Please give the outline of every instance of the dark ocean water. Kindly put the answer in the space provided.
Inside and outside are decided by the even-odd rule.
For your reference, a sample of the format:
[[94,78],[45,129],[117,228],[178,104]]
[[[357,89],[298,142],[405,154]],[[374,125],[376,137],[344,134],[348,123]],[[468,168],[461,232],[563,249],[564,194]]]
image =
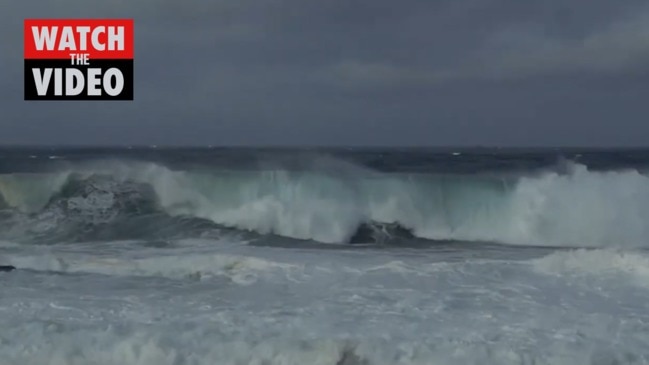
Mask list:
[[19,147],[0,148],[0,173],[29,172],[69,167],[75,163],[111,159],[126,161],[147,161],[162,164],[168,167],[181,169],[190,166],[197,166],[228,169],[250,169],[276,162],[280,167],[309,169],[309,163],[316,159],[326,157],[385,172],[424,172],[473,174],[478,172],[513,171],[529,171],[554,168],[564,160],[581,163],[594,170],[600,170],[630,168],[643,169],[649,166],[649,149],[632,148],[622,149],[548,148],[544,149],[506,148],[315,148],[227,148],[223,147],[183,148],[130,147],[98,148],[83,147],[71,148],[43,147],[39,148]]

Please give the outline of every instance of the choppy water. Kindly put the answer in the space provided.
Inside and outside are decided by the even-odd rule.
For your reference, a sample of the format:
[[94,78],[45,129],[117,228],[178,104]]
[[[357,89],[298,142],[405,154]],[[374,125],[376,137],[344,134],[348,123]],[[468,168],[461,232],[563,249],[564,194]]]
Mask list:
[[176,149],[23,149],[0,149],[0,264],[15,265],[19,270],[0,274],[0,363],[9,364],[479,364],[649,364],[649,204],[648,151],[636,150],[330,150]]

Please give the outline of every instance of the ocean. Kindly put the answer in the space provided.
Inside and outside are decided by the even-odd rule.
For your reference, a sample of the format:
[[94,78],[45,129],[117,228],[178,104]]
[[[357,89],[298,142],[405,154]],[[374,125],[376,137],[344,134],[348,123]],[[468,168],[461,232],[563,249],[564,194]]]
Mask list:
[[0,148],[0,265],[13,265],[17,270],[0,273],[0,365],[192,365],[215,364],[240,365],[558,364],[577,365],[649,364],[649,150],[438,148],[432,149],[328,148],[158,148],[154,146],[107,148]]

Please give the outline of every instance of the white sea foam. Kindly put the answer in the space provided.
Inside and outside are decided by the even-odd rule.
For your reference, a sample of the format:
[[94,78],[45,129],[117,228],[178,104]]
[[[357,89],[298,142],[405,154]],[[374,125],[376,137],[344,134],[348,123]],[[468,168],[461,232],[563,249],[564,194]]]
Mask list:
[[[649,362],[649,315],[647,309],[648,289],[626,279],[636,273],[626,267],[644,265],[644,261],[633,253],[594,251],[557,252],[537,259],[475,259],[472,252],[447,252],[435,250],[396,251],[384,250],[315,250],[256,247],[206,240],[184,240],[164,249],[151,249],[133,242],[93,243],[44,246],[22,245],[21,249],[1,248],[0,256],[21,267],[16,272],[0,274],[3,286],[0,302],[0,363],[10,365],[124,364],[149,365],[265,364],[270,365],[316,364],[331,365],[520,364],[641,364]],[[510,256],[527,251],[519,248],[502,248]],[[583,284],[589,277],[606,278],[592,286]],[[207,274],[200,279],[193,274],[198,272]]]
[[488,241],[519,245],[587,247],[644,247],[649,245],[649,225],[645,224],[649,217],[649,178],[636,171],[594,172],[581,165],[573,164],[565,175],[553,172],[512,179],[471,176],[445,176],[418,174],[378,174],[347,166],[344,171],[289,171],[285,170],[194,172],[173,171],[159,165],[115,162],[98,164],[102,167],[88,166],[57,174],[37,175],[0,175],[0,193],[8,204],[27,212],[42,209],[50,198],[59,191],[73,172],[86,176],[105,174],[116,182],[133,181],[147,184],[153,188],[160,206],[169,214],[191,216],[208,219],[219,224],[264,234],[271,233],[299,239],[310,239],[331,243],[347,242],[362,222],[372,221],[398,223],[420,237],[439,240]]
[[24,269],[65,273],[88,273],[123,276],[160,277],[179,279],[187,278],[200,280],[215,277],[226,277],[239,284],[250,284],[258,279],[272,275],[280,275],[293,278],[298,277],[303,270],[302,266],[271,261],[267,259],[235,255],[214,253],[210,254],[200,253],[191,254],[161,255],[140,258],[116,255],[103,255],[99,256],[83,253],[55,252],[46,254],[24,255],[13,255],[9,258],[5,259],[5,263]]
[[[613,364],[644,364],[645,359],[586,346],[589,351],[582,353],[569,353],[564,346],[558,345],[545,349],[547,353],[528,354],[505,346],[500,347],[451,341],[433,344],[405,342],[386,340],[337,340],[333,339],[315,340],[287,338],[224,340],[220,334],[206,330],[184,331],[181,336],[175,335],[176,329],[170,328],[139,330],[132,329],[120,330],[107,329],[99,331],[69,329],[55,324],[32,324],[25,327],[32,331],[29,338],[33,344],[37,344],[35,350],[28,350],[11,341],[12,348],[2,354],[6,365],[83,365],[87,364],[108,365],[120,364],[139,365],[196,365],[219,364],[228,365],[251,364],[286,365],[367,365],[494,364],[546,364],[550,365]],[[32,356],[24,356],[29,351]]]
[[593,277],[603,277],[621,275],[628,278],[633,282],[640,285],[649,287],[649,257],[646,253],[604,249],[590,250],[583,249],[579,250],[573,250],[556,252],[542,258],[535,260],[535,266],[539,271],[555,275],[573,275],[582,276],[587,275]]

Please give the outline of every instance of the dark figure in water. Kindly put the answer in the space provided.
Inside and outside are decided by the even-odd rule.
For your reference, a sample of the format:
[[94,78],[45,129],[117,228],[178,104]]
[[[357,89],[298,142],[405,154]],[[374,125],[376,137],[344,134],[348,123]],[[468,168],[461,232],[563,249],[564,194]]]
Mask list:
[[14,266],[8,265],[0,265],[0,272],[8,272],[12,271],[16,269]]

